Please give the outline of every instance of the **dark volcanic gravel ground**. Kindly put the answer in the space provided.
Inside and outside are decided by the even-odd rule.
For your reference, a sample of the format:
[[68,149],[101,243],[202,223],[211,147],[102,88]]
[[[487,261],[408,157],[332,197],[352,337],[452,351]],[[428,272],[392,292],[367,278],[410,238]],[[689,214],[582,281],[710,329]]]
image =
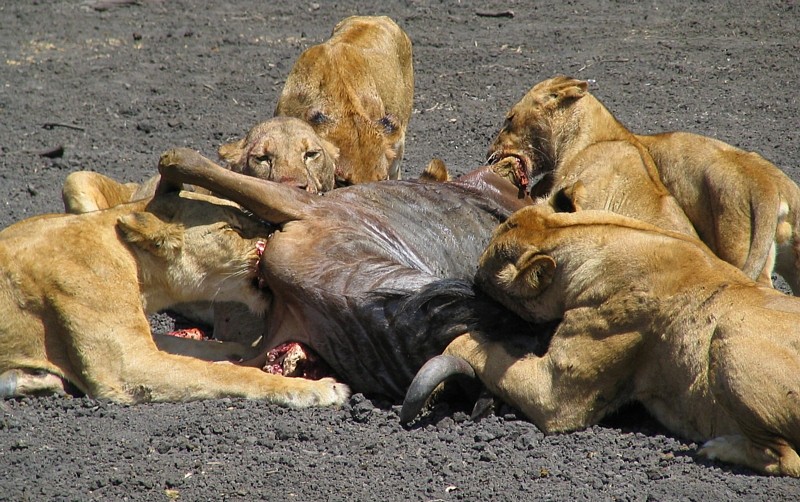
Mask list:
[[[593,80],[592,90],[629,128],[642,133],[681,129],[707,134],[764,154],[798,181],[798,103],[800,8],[794,1],[701,2],[659,1],[460,2],[402,1],[373,2],[346,0],[336,2],[182,1],[97,2],[91,1],[0,1],[0,227],[42,212],[61,212],[60,187],[68,172],[86,168],[137,182],[152,174],[159,154],[172,146],[190,146],[212,157],[218,144],[244,133],[254,123],[269,116],[290,66],[304,48],[325,39],[336,22],[349,14],[389,14],[413,39],[416,76],[415,110],[408,133],[404,176],[414,177],[432,156],[440,156],[457,174],[479,165],[507,109],[533,84],[558,72]],[[255,402],[225,400],[185,404],[122,406],[85,399],[52,398],[11,400],[0,404],[0,500],[523,500],[799,500],[800,480],[758,476],[743,470],[696,460],[695,445],[673,438],[634,409],[615,421],[579,433],[546,437],[507,408],[477,423],[442,404],[410,431],[399,427],[396,407],[355,396],[345,408],[292,411]],[[39,154],[63,146],[63,156],[51,159]],[[170,317],[157,321],[168,328]]]

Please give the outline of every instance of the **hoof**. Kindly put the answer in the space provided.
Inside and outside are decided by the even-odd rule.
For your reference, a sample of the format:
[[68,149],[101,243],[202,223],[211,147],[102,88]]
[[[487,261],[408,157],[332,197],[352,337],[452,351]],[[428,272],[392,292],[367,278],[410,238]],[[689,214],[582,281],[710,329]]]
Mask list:
[[0,398],[6,398],[13,397],[17,395],[18,380],[17,371],[15,370],[10,370],[0,374]]

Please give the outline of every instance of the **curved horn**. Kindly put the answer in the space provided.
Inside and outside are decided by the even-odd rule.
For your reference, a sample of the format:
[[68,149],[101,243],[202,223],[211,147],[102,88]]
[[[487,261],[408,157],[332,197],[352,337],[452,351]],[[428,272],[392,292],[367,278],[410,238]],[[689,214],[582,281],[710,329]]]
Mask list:
[[290,221],[302,219],[307,215],[308,209],[315,201],[311,194],[290,186],[232,172],[218,165],[195,151],[185,148],[176,148],[162,154],[158,167],[162,179],[172,182],[198,185],[239,204],[267,222],[275,224],[282,224]]
[[465,360],[459,357],[445,354],[437,356],[427,361],[417,373],[411,383],[405,397],[400,414],[401,423],[406,424],[415,418],[425,405],[431,394],[439,384],[454,376],[464,376],[474,379],[476,375],[471,365]]

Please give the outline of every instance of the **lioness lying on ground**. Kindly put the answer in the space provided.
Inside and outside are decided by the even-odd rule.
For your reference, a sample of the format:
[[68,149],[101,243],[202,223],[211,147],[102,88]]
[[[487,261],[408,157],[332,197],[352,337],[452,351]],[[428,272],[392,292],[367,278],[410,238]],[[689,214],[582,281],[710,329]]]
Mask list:
[[[334,172],[339,150],[327,141],[319,137],[309,125],[301,120],[289,117],[274,117],[251,128],[244,138],[221,145],[218,150],[219,158],[224,161],[227,168],[237,172],[273,181],[290,184],[313,193],[328,191],[334,187]],[[66,212],[76,214],[107,208],[136,200],[152,197],[159,180],[157,175],[140,184],[119,182],[99,173],[88,171],[76,171],[68,175],[62,189],[62,197]]]
[[638,401],[670,431],[692,440],[707,441],[699,453],[712,458],[747,466],[763,473],[800,476],[800,335],[800,300],[756,283],[691,238],[602,210],[555,214],[548,206],[538,205],[520,210],[499,226],[481,259],[476,279],[482,289],[527,320],[538,322],[562,319],[544,354],[511,355],[509,340],[467,334],[454,340],[444,352],[467,360],[486,387],[520,409],[545,433],[574,431],[594,424],[626,402]]
[[[312,381],[265,374],[258,369],[216,363],[160,351],[152,337],[147,316],[178,302],[235,301],[249,305],[254,311],[263,311],[266,303],[258,289],[257,263],[271,229],[227,201],[188,192],[158,194],[155,198],[79,215],[46,215],[22,221],[0,231],[0,396],[63,391],[67,382],[92,397],[128,403],[147,401],[181,401],[232,396],[260,399],[293,407],[342,404],[348,394],[347,386],[328,380]],[[201,355],[208,359],[224,358],[226,345],[165,337],[159,341],[175,351]]]
[[402,29],[388,17],[352,16],[337,24],[330,39],[303,52],[289,74],[274,113],[277,116],[291,116],[307,121],[318,134],[339,148],[340,156],[337,165],[337,183],[345,185],[387,179],[399,179],[401,174],[400,165],[403,155],[406,129],[411,115],[414,85],[411,41]]
[[[560,76],[536,84],[509,112],[505,123],[489,150],[489,157],[507,172],[520,171],[522,179],[553,170],[555,175],[546,177],[547,183],[559,182],[559,169],[574,151],[594,141],[616,141],[643,144],[654,159],[661,180],[683,210],[701,238],[719,257],[743,270],[750,277],[770,286],[773,268],[786,280],[796,295],[800,293],[800,192],[797,185],[775,166],[756,153],[746,152],[714,139],[687,133],[672,133],[649,136],[632,135],[587,89],[587,82]],[[640,198],[641,184],[631,182],[630,197]]]
[[696,237],[695,230],[679,205],[661,181],[653,160],[645,148],[633,139],[633,135],[620,126],[595,120],[594,115],[581,111],[574,114],[590,123],[595,122],[593,127],[572,127],[571,120],[579,121],[563,111],[578,106],[577,101],[585,95],[585,89],[576,85],[561,85],[560,80],[546,85],[535,86],[507,115],[505,124],[490,151],[489,160],[496,172],[519,184],[541,171],[549,172],[546,189],[538,191],[551,198],[563,190],[579,190],[571,196],[580,208],[611,211]]

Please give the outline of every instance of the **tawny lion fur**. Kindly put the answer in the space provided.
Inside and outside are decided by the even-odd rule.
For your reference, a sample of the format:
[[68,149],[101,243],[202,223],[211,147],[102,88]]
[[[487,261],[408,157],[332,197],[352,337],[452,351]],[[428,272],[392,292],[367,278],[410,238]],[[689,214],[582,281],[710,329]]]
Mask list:
[[[785,279],[796,295],[800,291],[800,188],[778,168],[756,153],[744,151],[714,139],[690,133],[678,132],[647,136],[631,134],[588,90],[587,82],[559,76],[536,84],[510,111],[489,152],[490,159],[521,163],[527,177],[551,171],[558,182],[560,168],[578,148],[599,141],[617,141],[643,145],[654,160],[660,180],[681,207],[700,237],[719,257],[743,270],[750,277],[770,286],[773,269]],[[631,182],[630,192],[640,191],[641,185]]]
[[[231,396],[259,399],[294,407],[341,404],[347,397],[347,387],[329,380],[311,381],[266,374],[257,369],[211,362],[226,357],[226,345],[163,337],[155,342],[146,316],[180,302],[235,301],[249,305],[254,311],[262,311],[265,303],[257,287],[258,241],[265,241],[269,230],[228,201],[182,191],[84,214],[45,215],[18,222],[0,232],[0,396],[64,391],[67,382],[89,396],[127,403],[147,401],[183,401]],[[194,354],[209,360],[161,351],[159,345],[182,354]]]
[[540,205],[520,210],[497,229],[481,260],[475,281],[490,294],[521,316],[536,322],[562,319],[544,355],[512,356],[504,342],[465,335],[453,341],[446,352],[466,359],[489,389],[516,406],[546,433],[574,431],[594,424],[626,402],[638,401],[669,430],[691,440],[706,441],[699,453],[710,458],[743,465],[763,473],[800,476],[800,333],[800,300],[759,284],[716,256],[695,239],[605,211],[554,213],[548,206]]
[[274,115],[296,117],[309,123],[319,135],[338,147],[340,155],[337,164],[337,182],[343,185],[388,179],[399,179],[401,174],[400,165],[403,155],[406,129],[411,115],[414,83],[411,41],[403,30],[389,17],[351,16],[337,24],[330,39],[303,52],[289,73],[275,110]]

